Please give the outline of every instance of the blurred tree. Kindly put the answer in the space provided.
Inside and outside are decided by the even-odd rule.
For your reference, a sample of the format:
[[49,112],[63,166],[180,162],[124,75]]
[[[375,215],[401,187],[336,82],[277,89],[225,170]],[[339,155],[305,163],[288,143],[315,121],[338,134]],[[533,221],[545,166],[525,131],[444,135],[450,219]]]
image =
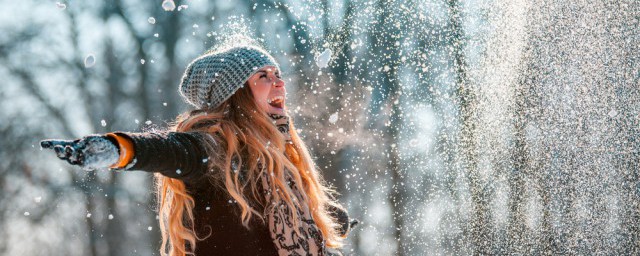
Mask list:
[[466,237],[472,245],[473,254],[492,254],[492,236],[490,232],[491,218],[489,206],[490,202],[489,188],[485,177],[481,174],[482,170],[478,164],[478,150],[476,132],[479,119],[476,112],[478,108],[478,100],[473,87],[468,78],[468,65],[465,55],[465,51],[468,39],[464,33],[463,24],[464,19],[462,11],[462,4],[456,0],[447,1],[450,21],[448,31],[449,41],[454,71],[459,120],[461,129],[460,136],[461,166],[467,179],[470,192],[472,208],[471,220],[465,229]]
[[371,113],[370,120],[381,122],[383,127],[374,126],[373,129],[380,129],[382,134],[385,165],[385,174],[390,176],[388,196],[387,200],[391,209],[393,224],[393,237],[396,242],[394,255],[407,255],[407,244],[405,234],[405,212],[406,202],[410,199],[410,195],[406,192],[405,183],[405,173],[401,162],[399,148],[401,144],[400,137],[404,126],[403,111],[401,102],[403,93],[398,73],[401,67],[400,56],[400,40],[403,35],[401,31],[403,27],[401,14],[397,12],[400,5],[399,1],[381,1],[376,2],[375,17],[375,23],[369,35],[368,49],[371,49],[369,59],[374,60],[374,65],[370,66],[369,75],[374,87],[369,108]]

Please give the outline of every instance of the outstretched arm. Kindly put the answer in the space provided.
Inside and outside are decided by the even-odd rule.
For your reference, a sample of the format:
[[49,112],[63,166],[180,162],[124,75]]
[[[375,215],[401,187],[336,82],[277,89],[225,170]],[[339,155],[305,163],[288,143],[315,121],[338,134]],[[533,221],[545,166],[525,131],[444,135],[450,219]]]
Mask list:
[[57,140],[46,140],[41,142],[42,148],[53,148],[59,158],[66,160],[71,164],[80,166],[89,169],[106,168],[132,170],[139,170],[151,172],[158,172],[166,176],[187,181],[194,181],[208,170],[208,154],[203,142],[205,134],[189,132],[133,133],[117,132],[104,135],[94,135],[71,141]]
[[158,172],[169,177],[182,179],[193,180],[198,178],[207,171],[208,161],[208,155],[204,145],[204,134],[192,132],[168,132],[166,133],[114,133],[109,135],[118,138],[123,138],[132,143],[130,150],[134,152],[131,161],[120,162],[117,167],[129,170],[139,170],[151,172]]

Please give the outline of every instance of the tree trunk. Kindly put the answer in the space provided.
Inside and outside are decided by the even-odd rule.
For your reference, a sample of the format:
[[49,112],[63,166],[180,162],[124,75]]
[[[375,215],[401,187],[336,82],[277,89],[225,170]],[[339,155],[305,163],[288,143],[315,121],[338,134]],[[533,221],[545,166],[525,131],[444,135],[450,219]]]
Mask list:
[[379,83],[373,93],[370,105],[372,120],[377,120],[378,111],[382,110],[381,106],[390,106],[386,127],[383,131],[386,160],[386,169],[391,172],[391,186],[388,199],[392,213],[394,228],[393,235],[396,242],[396,250],[395,255],[402,256],[407,254],[407,246],[404,236],[404,229],[405,203],[408,197],[404,184],[404,177],[399,157],[400,136],[400,130],[403,125],[401,98],[402,93],[399,82],[398,71],[400,67],[399,60],[400,46],[396,45],[400,36],[400,26],[396,26],[396,22],[403,22],[393,10],[397,9],[395,2],[382,0],[377,3],[377,11],[376,23],[371,33],[370,49],[373,49],[371,59],[376,60],[378,65],[373,67],[375,75],[371,80]]
[[477,98],[468,80],[466,71],[468,67],[464,53],[466,44],[466,40],[463,28],[463,18],[461,12],[462,7],[459,1],[455,0],[449,0],[448,3],[450,18],[451,35],[450,42],[453,48],[456,89],[458,99],[461,128],[460,140],[462,153],[461,166],[467,178],[471,195],[472,213],[471,220],[467,228],[464,229],[467,237],[471,242],[473,254],[492,254],[492,237],[490,233],[491,218],[490,215],[488,189],[486,182],[483,178],[478,167],[478,148],[476,144],[477,122]]

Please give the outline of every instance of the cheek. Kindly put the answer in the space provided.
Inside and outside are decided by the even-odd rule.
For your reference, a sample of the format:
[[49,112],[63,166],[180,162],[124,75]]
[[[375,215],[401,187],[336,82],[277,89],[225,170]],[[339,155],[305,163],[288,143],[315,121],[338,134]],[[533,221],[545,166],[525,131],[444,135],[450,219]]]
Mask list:
[[251,89],[255,100],[258,104],[259,105],[267,105],[267,99],[269,92],[269,86],[265,86],[265,85],[258,82],[259,83],[256,83],[250,84]]

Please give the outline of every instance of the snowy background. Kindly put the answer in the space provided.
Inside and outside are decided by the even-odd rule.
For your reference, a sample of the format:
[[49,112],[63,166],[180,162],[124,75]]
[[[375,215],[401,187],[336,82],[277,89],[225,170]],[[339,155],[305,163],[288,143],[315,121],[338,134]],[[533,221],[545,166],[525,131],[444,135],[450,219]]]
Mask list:
[[150,175],[142,172],[119,173],[104,171],[86,172],[57,160],[51,152],[41,151],[38,142],[45,138],[74,138],[116,130],[139,131],[165,126],[189,107],[179,99],[176,87],[187,63],[230,33],[243,33],[259,39],[280,62],[287,85],[290,111],[327,180],[341,193],[340,200],[362,224],[348,237],[346,255],[374,255],[569,254],[638,255],[640,246],[640,1],[468,0],[258,0],[246,1],[224,0],[147,1],[135,0],[94,1],[1,1],[0,22],[0,255],[157,255],[160,242]]

